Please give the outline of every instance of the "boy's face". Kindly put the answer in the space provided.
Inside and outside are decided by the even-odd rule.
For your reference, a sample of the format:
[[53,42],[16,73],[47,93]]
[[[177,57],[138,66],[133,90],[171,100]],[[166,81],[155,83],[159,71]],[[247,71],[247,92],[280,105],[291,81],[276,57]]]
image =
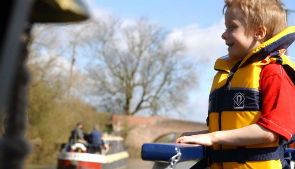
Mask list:
[[226,10],[225,17],[225,22],[226,30],[222,35],[222,39],[224,39],[226,44],[228,47],[229,56],[232,58],[243,58],[260,44],[260,42],[256,41],[254,38],[254,33],[246,34],[246,30],[247,28],[245,20],[246,19],[242,11],[238,5],[234,5]]

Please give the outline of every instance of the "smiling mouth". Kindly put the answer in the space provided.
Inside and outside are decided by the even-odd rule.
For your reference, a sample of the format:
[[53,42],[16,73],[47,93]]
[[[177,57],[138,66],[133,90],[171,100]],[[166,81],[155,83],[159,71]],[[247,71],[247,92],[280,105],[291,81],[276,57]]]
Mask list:
[[228,45],[228,50],[230,50],[230,48],[235,44],[231,43],[226,43],[227,47]]
[[227,43],[225,44],[229,47],[231,47],[235,44],[231,43]]

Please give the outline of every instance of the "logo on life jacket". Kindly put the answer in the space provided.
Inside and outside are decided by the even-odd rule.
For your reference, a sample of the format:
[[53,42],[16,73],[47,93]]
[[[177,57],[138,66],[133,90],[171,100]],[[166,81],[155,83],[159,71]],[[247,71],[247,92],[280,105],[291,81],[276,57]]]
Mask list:
[[235,94],[233,99],[234,101],[234,103],[233,108],[236,109],[244,109],[244,104],[245,98],[243,93],[239,92]]

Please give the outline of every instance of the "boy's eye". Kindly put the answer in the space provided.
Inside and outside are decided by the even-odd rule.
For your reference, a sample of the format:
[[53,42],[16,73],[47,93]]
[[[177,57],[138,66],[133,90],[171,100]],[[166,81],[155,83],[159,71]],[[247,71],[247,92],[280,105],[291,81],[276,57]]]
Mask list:
[[229,26],[225,28],[228,30],[232,30],[236,28],[236,26],[232,25]]

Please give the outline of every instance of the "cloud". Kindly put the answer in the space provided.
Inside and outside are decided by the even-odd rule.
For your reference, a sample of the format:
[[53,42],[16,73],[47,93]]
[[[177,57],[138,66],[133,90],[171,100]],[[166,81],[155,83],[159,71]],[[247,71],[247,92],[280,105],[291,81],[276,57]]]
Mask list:
[[98,8],[96,2],[93,0],[85,0],[85,3],[88,8],[88,9],[90,13],[90,17],[94,19],[104,20],[104,21],[108,20],[109,17],[114,15],[113,12],[112,12],[109,10],[101,8]]
[[186,47],[186,52],[184,53],[196,59],[199,61],[206,62],[212,62],[216,60],[216,58],[220,57],[226,54],[226,49],[224,43],[224,42],[221,38],[221,34],[223,33],[224,27],[224,21],[223,19],[217,23],[212,25],[209,27],[201,27],[197,24],[195,24],[189,25],[181,29],[176,29],[172,30],[169,36],[170,40],[179,40],[183,42]]
[[[71,63],[66,59],[59,54],[56,50],[48,49],[49,50],[44,50],[40,51],[40,58],[39,56],[35,58],[34,57],[30,58],[29,63],[38,65],[42,68],[47,68],[48,66],[48,74],[51,76],[57,76],[68,77],[69,72],[71,65]],[[76,68],[73,69],[76,70]]]
[[220,21],[208,27],[201,27],[197,24],[191,24],[179,29],[173,29],[170,33],[168,37],[170,41],[182,41],[186,48],[184,54],[191,57],[195,61],[199,64],[197,72],[199,85],[197,89],[190,91],[188,103],[183,110],[182,117],[177,117],[179,118],[201,122],[205,122],[207,116],[208,106],[208,102],[211,85],[215,72],[213,68],[216,59],[227,54],[226,47],[223,39],[222,41],[221,35],[225,28],[224,23],[224,19],[221,19]]

